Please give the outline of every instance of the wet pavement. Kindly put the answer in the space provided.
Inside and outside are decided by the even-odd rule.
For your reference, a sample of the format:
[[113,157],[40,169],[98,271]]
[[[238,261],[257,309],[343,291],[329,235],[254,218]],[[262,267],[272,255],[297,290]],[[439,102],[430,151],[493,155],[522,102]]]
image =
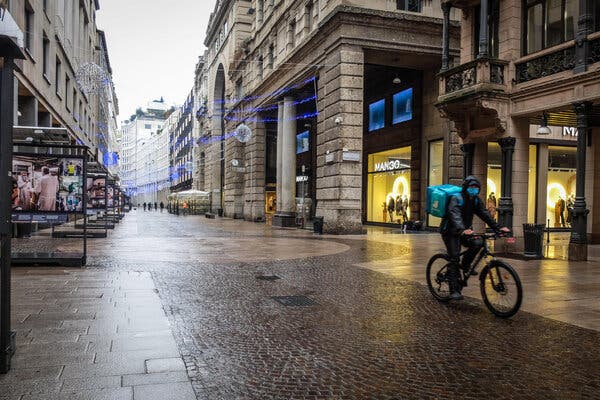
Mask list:
[[[446,305],[436,302],[419,282],[424,271],[423,260],[439,248],[435,235],[395,235],[377,231],[354,237],[316,236],[307,231],[275,229],[264,225],[223,219],[210,220],[199,217],[179,217],[157,213],[132,212],[104,239],[89,240],[89,263],[87,269],[47,268],[14,268],[14,327],[18,333],[19,346],[13,371],[0,379],[2,399],[211,399],[600,399],[600,332],[523,311],[508,321],[495,318],[483,306],[477,290],[463,303]],[[526,282],[526,306],[550,302],[554,292],[554,303],[569,303],[571,297],[587,296],[590,304],[575,301],[568,312],[593,323],[599,285],[593,274],[600,264],[538,261],[514,265]],[[61,243],[38,237],[47,247]],[[26,248],[31,242],[15,243]]]

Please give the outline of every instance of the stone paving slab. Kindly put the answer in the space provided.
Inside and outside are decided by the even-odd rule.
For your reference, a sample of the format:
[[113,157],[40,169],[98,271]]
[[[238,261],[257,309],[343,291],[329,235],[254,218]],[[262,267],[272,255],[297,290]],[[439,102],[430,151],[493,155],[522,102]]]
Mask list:
[[[370,235],[358,237],[315,236],[311,233],[223,219],[179,218],[170,215],[131,213],[108,238],[92,241],[88,269],[19,268],[14,270],[15,319],[19,345],[14,371],[0,378],[3,397],[25,399],[369,399],[600,399],[600,333],[522,311],[507,322],[493,317],[482,305],[477,292],[461,303],[446,305],[436,302],[418,281],[424,270],[422,262],[436,247],[433,235]],[[560,315],[570,302],[569,315],[590,321],[597,317],[585,314],[594,307],[596,278],[590,263],[565,270],[563,263],[543,262],[534,270],[523,267],[523,276],[537,303]],[[273,296],[300,296],[315,300],[312,306],[288,307],[274,301]],[[64,362],[47,368],[30,368],[32,363],[64,355]],[[61,333],[70,336],[81,330],[76,342],[62,340]],[[278,275],[277,281],[256,280],[259,275]],[[73,313],[92,318],[71,319]],[[166,368],[178,371],[148,373]]]

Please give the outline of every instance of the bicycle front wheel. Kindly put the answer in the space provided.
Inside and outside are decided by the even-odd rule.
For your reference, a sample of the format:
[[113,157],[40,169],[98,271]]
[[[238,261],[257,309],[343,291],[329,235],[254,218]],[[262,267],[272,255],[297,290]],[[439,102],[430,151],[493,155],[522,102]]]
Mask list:
[[508,264],[499,260],[492,260],[484,269],[481,273],[480,284],[482,298],[487,308],[495,315],[504,318],[508,318],[514,315],[520,308],[522,301],[522,285],[519,277],[515,270]]
[[426,270],[426,278],[428,287],[433,296],[439,301],[446,302],[450,300],[450,291],[449,282],[446,276],[447,274],[447,267],[449,263],[449,258],[447,254],[440,253],[433,256],[429,261]]

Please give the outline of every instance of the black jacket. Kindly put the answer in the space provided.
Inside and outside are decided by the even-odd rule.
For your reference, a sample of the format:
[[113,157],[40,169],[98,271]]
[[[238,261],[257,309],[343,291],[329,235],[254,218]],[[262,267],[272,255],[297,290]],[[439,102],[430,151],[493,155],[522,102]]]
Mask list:
[[442,219],[441,226],[441,234],[461,235],[464,230],[472,228],[473,216],[476,215],[484,221],[489,226],[496,231],[499,231],[499,226],[484,207],[483,203],[479,197],[472,198],[467,194],[462,192],[462,205],[460,205],[459,196],[452,196],[448,205],[446,216]]

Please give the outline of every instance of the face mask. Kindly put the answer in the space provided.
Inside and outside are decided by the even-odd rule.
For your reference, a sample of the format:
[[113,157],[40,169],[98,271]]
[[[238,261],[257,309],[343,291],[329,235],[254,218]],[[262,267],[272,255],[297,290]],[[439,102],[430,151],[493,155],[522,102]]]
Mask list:
[[467,192],[470,196],[474,197],[478,195],[480,191],[480,189],[476,187],[469,187],[468,189],[467,187]]

